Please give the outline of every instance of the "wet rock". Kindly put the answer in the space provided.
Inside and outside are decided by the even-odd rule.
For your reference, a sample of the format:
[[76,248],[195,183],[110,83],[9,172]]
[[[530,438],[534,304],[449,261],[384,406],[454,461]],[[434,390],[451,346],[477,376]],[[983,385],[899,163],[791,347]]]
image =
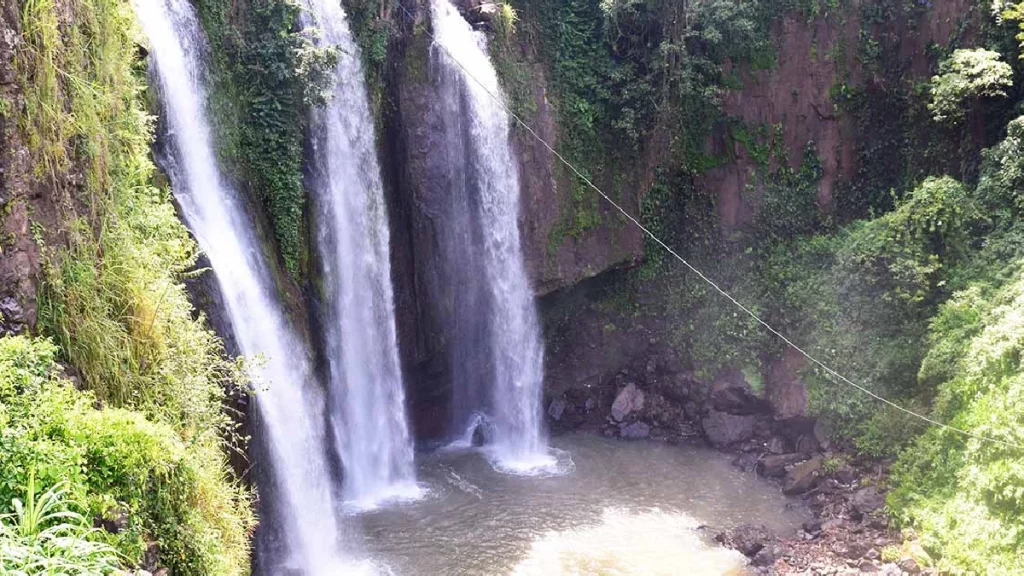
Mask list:
[[554,421],[560,421],[566,408],[566,401],[562,398],[557,398],[550,403],[548,410],[548,414]]
[[712,411],[701,422],[708,442],[719,448],[747,440],[753,436],[756,417],[735,415],[717,411]]
[[626,417],[633,413],[642,410],[644,406],[644,393],[637,388],[635,384],[631,383],[622,389],[616,397],[611,408],[611,416],[615,421],[620,422],[626,419]]
[[753,558],[767,546],[774,541],[774,535],[765,525],[759,525],[745,524],[715,535],[715,540],[729,548],[735,549],[749,558]]
[[854,540],[847,543],[847,549],[844,556],[849,559],[854,560],[864,557],[870,547],[866,543]]
[[776,556],[773,550],[768,547],[765,547],[754,556],[751,560],[751,565],[758,567],[767,567],[773,565],[776,559]]
[[659,379],[659,388],[662,394],[668,399],[679,404],[684,404],[689,401],[695,400],[695,396],[701,396],[703,391],[704,385],[697,381],[692,374],[683,372],[671,374]]
[[495,431],[493,425],[488,422],[481,422],[474,428],[471,441],[473,446],[478,447],[490,444],[494,439]]
[[816,452],[821,448],[813,434],[807,434],[799,437],[796,444],[796,451],[805,454],[811,454]]
[[143,555],[143,567],[151,571],[156,570],[159,562],[160,552],[160,548],[158,542],[149,542]]
[[841,557],[846,557],[849,551],[847,546],[845,542],[841,541],[833,541],[829,546],[829,550],[835,555]]
[[804,459],[803,455],[795,453],[790,454],[774,455],[769,455],[764,457],[758,462],[757,469],[762,476],[769,477],[783,477],[786,473],[786,467],[799,462]]
[[648,438],[650,436],[651,430],[650,426],[642,422],[634,422],[620,427],[620,436],[625,439],[630,439],[632,440]]
[[716,379],[711,388],[710,401],[715,410],[731,414],[746,415],[757,413],[762,409],[762,400],[755,395],[752,389],[740,372],[736,371],[730,371]]
[[900,560],[897,565],[900,570],[909,574],[917,574],[921,572],[921,569],[917,562],[912,558],[907,557]]
[[749,453],[738,454],[732,463],[735,466],[745,472],[753,472],[757,466],[758,458],[756,454],[748,452]]
[[17,335],[22,333],[27,329],[24,310],[15,298],[8,296],[0,299],[0,335]]
[[98,516],[94,522],[94,526],[102,529],[111,534],[119,534],[128,528],[130,524],[130,519],[127,511],[115,507],[107,510],[102,516]]
[[889,527],[889,523],[887,518],[883,517],[874,516],[870,518],[866,524],[867,527],[875,530],[887,530]]
[[840,518],[832,518],[821,523],[821,530],[827,532],[837,532],[842,530],[846,525],[846,521]]
[[855,482],[859,478],[856,471],[851,466],[843,464],[833,475],[838,482],[849,485]]
[[669,401],[661,394],[648,392],[645,396],[644,403],[644,409],[640,418],[655,425],[670,426],[682,420],[682,410],[678,405]]
[[826,424],[820,420],[814,422],[813,433],[814,438],[823,449],[828,449],[831,444],[829,431]]
[[819,483],[821,476],[823,460],[822,456],[815,456],[809,460],[790,469],[786,474],[783,487],[783,493],[787,495],[795,495],[802,494],[813,488]]
[[851,514],[855,519],[859,519],[865,515],[881,508],[884,504],[884,496],[877,491],[874,487],[868,487],[856,491],[850,498]]
[[788,453],[792,451],[790,448],[790,444],[784,438],[777,436],[771,438],[765,447],[772,454],[779,455]]

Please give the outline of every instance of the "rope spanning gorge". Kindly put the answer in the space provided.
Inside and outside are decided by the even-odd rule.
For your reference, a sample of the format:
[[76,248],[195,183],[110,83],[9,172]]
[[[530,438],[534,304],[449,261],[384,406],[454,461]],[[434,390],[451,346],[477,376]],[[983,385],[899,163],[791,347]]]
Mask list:
[[[513,119],[559,161],[567,167],[589,187],[652,240],[719,294],[791,348],[838,381],[880,402],[930,425],[956,433],[965,437],[1024,451],[1024,445],[1018,444],[979,434],[949,425],[914,411],[882,396],[844,376],[796,344],[783,333],[772,326],[680,255],[596,185],[580,170],[565,158],[505,103],[505,101],[480,80],[434,37],[428,30],[424,32],[434,41],[434,45],[443,53],[471,79]],[[402,4],[397,5],[414,22],[415,16]]]

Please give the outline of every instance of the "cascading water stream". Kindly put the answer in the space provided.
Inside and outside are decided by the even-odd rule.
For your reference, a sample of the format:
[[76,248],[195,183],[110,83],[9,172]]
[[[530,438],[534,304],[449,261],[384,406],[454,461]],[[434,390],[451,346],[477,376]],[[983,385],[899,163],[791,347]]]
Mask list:
[[313,111],[310,124],[312,154],[310,187],[315,201],[314,221],[323,285],[325,350],[329,367],[331,419],[337,448],[345,470],[344,497],[355,508],[369,508],[387,500],[416,498],[420,495],[413,466],[413,451],[405,414],[403,382],[399,363],[390,272],[388,222],[374,138],[376,132],[366,93],[358,47],[353,41],[343,9],[337,0],[307,0],[304,25],[319,28],[318,43],[338,49],[337,81],[328,104]]
[[340,556],[340,527],[334,512],[331,481],[322,429],[324,400],[311,375],[308,349],[285,321],[251,224],[237,197],[216,164],[205,108],[204,63],[205,40],[189,0],[135,0],[136,12],[148,39],[169,133],[168,168],[177,200],[188,224],[213,266],[239,347],[247,358],[263,357],[262,366],[252,368],[260,387],[256,402],[274,474],[274,498],[270,506],[285,540],[286,558],[274,559],[279,571],[297,571],[307,575],[332,575],[348,569],[349,563]]
[[[461,158],[455,157],[452,168],[453,194],[466,196],[452,199],[452,218],[472,221],[467,230],[478,237],[480,249],[474,252],[470,242],[447,250],[455,259],[465,251],[467,260],[456,265],[482,267],[467,274],[471,282],[485,282],[489,316],[486,342],[463,342],[457,346],[489,346],[490,371],[472,386],[489,386],[489,394],[477,409],[489,414],[495,432],[490,450],[500,468],[515,472],[529,472],[555,465],[542,430],[541,401],[543,374],[543,349],[533,295],[524,268],[518,225],[520,185],[516,164],[509,144],[509,117],[492,96],[502,94],[495,70],[487,54],[485,38],[474,30],[448,0],[431,0],[431,14],[436,45],[432,50],[432,69],[440,93],[446,136],[452,142],[448,149],[462,151]],[[457,236],[449,235],[447,242],[460,242]],[[455,405],[466,404],[465,399],[455,398]],[[454,334],[456,340],[470,335]],[[451,59],[457,57],[461,66]]]

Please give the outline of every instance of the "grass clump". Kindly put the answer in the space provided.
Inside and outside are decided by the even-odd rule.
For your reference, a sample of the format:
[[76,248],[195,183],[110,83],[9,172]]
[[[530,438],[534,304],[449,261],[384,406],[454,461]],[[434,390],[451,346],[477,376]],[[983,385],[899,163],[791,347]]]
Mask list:
[[37,497],[34,476],[31,471],[24,501],[16,498],[10,503],[15,512],[0,517],[0,574],[16,576],[35,574],[60,574],[68,576],[87,576],[112,573],[120,568],[121,561],[116,550],[108,544],[89,540],[98,531],[90,527],[83,516],[67,509],[62,499],[66,491],[62,484],[55,485]]

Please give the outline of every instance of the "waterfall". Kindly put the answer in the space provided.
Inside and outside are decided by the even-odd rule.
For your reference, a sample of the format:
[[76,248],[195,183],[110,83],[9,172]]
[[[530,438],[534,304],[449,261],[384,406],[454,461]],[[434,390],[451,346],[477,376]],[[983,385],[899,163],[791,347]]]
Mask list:
[[269,506],[283,536],[287,557],[279,560],[283,571],[296,570],[309,575],[342,573],[348,564],[340,557],[339,524],[335,516],[323,429],[324,401],[310,370],[310,353],[285,320],[255,234],[238,197],[217,166],[205,111],[204,59],[205,41],[195,14],[188,0],[135,0],[136,12],[151,45],[151,56],[169,132],[168,171],[185,220],[212,264],[240,350],[248,358],[263,357],[252,370],[261,390],[255,395],[258,416],[274,475],[274,494]]
[[388,225],[382,182],[375,147],[375,126],[369,107],[358,48],[351,35],[345,14],[338,0],[307,0],[304,26],[318,28],[317,42],[338,48],[337,81],[328,104],[313,111],[310,124],[311,149],[310,185],[315,204],[313,223],[322,277],[324,344],[327,354],[332,427],[338,452],[345,469],[344,494],[350,505],[366,509],[387,500],[419,497],[413,466],[413,451],[405,415],[403,382],[399,363],[390,272]]
[[[495,69],[489,59],[483,35],[475,32],[448,0],[431,0],[432,23],[436,44],[430,53],[445,134],[450,161],[452,188],[448,213],[454,226],[465,234],[444,233],[445,254],[460,260],[453,266],[464,268],[460,290],[482,290],[484,298],[469,298],[476,307],[483,299],[489,312],[483,341],[473,339],[473,334],[453,334],[456,349],[486,346],[489,368],[474,381],[456,385],[455,407],[476,403],[479,410],[489,414],[494,434],[490,450],[499,467],[515,472],[528,472],[555,464],[547,449],[541,421],[541,401],[543,374],[543,350],[533,294],[524,269],[518,225],[520,187],[515,159],[510,148],[508,115],[492,95],[503,98]],[[483,385],[488,388],[483,396],[477,389]],[[461,66],[451,60],[457,57]],[[453,150],[462,156],[451,156]]]

